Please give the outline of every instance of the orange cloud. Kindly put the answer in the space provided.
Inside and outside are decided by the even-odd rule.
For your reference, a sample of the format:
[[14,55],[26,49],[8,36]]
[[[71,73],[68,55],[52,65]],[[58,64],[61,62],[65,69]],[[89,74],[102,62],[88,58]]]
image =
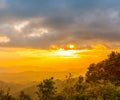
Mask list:
[[6,43],[10,41],[10,39],[6,36],[0,36],[0,43]]
[[91,49],[98,50],[106,50],[107,48],[105,45],[101,44],[96,44],[98,45],[94,45],[90,46],[93,48]]

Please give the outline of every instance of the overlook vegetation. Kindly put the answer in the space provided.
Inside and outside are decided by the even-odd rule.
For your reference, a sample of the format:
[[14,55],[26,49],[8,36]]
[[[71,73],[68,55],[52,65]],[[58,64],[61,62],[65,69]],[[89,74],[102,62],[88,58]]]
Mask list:
[[14,96],[10,94],[10,89],[6,90],[8,91],[6,92],[3,90],[0,91],[0,100],[120,100],[120,53],[116,52],[112,52],[109,56],[108,54],[108,58],[96,64],[94,63],[90,65],[89,66],[87,71],[85,77],[84,77],[80,75],[79,77],[75,78],[73,76],[70,72],[68,76],[66,76],[66,80],[63,81],[59,80],[55,81],[53,77],[44,80],[37,85],[36,88],[33,93],[36,95],[36,98],[32,97],[32,96],[27,94],[23,91],[20,92],[18,96]]

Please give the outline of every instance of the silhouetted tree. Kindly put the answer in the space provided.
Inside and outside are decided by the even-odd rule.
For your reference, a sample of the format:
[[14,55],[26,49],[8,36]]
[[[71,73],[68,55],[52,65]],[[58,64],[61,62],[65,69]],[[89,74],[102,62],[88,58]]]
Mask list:
[[66,94],[66,97],[69,96],[73,95],[74,91],[74,82],[75,84],[73,76],[70,72],[68,76],[66,76],[66,80],[64,86],[63,87],[62,94],[63,92],[65,96]]
[[106,60],[104,68],[106,73],[108,73],[108,74],[110,77],[111,82],[115,82],[115,84],[119,84],[120,86],[120,53],[116,52],[112,52],[108,57],[108,59]]
[[24,91],[21,91],[19,96],[19,100],[31,100],[30,96],[24,93]]
[[52,78],[43,80],[43,82],[42,82],[37,86],[38,88],[37,94],[39,98],[39,100],[53,100],[53,99],[55,95],[56,90],[55,83],[53,80],[53,76]]
[[120,90],[118,89],[119,88],[114,85],[115,84],[108,83],[104,85],[100,88],[99,95],[100,99],[105,100],[120,100]]
[[109,56],[108,54],[108,58],[96,64],[92,64],[90,65],[86,74],[86,81],[88,82],[92,81],[93,82],[98,82],[102,80],[106,81],[110,81],[116,84],[120,84],[120,53],[114,52],[112,52]]
[[74,86],[75,90],[78,94],[80,94],[84,91],[85,87],[83,84],[84,78],[85,77],[79,76],[77,81]]
[[0,100],[3,100],[4,98],[4,91],[2,90],[0,90]]
[[0,100],[15,100],[14,96],[13,98],[11,94],[10,96],[10,90],[9,87],[6,93],[2,90],[0,90]]
[[65,100],[65,95],[56,95],[54,99],[55,100]]

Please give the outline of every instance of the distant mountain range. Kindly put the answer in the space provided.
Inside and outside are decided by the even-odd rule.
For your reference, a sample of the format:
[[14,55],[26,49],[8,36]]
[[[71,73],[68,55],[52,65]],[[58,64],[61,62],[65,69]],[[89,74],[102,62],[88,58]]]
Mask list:
[[[4,92],[7,92],[8,89],[10,89],[10,94],[14,96],[14,97],[18,97],[21,91],[24,91],[24,93],[29,95],[32,97],[30,98],[36,99],[37,97],[36,93],[37,91],[37,85],[41,82],[37,82],[33,81],[35,82],[25,83],[20,83],[22,84],[18,83],[20,84],[16,83],[11,83],[0,81],[0,90],[4,90]],[[55,80],[55,82],[57,86],[58,88],[59,86],[58,90],[61,91],[59,90],[63,88],[61,88],[63,84],[63,81],[59,80]]]
[[[47,78],[54,77],[54,79],[65,79],[66,77],[65,76],[69,74],[69,72],[67,71],[60,72],[62,71],[58,72],[41,72],[37,71],[39,72],[35,71],[37,72],[31,71],[25,71],[27,72],[13,73],[0,73],[0,80],[6,82],[19,83],[26,84],[24,83],[29,83],[35,81],[36,82],[37,81],[38,82],[42,80]],[[72,73],[70,70],[70,73],[71,73],[75,76],[78,76],[82,74],[83,75],[86,71],[85,69],[81,69],[80,72],[78,69],[78,72],[74,71]]]

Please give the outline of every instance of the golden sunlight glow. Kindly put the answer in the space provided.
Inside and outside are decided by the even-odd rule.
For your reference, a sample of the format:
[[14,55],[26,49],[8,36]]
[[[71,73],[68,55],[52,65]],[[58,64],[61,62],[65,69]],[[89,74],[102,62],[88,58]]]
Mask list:
[[[32,71],[64,71],[71,72],[71,70],[76,71],[78,71],[78,69],[83,69],[82,72],[83,73],[86,69],[86,67],[90,64],[94,62],[96,62],[100,61],[100,60],[105,58],[113,49],[109,50],[109,49],[104,50],[92,49],[81,49],[83,50],[77,49],[73,50],[75,49],[70,50],[56,47],[60,49],[44,50],[40,49],[24,48],[11,48],[7,47],[9,48],[0,48],[0,66],[3,66],[3,68],[1,68],[0,72],[15,72]],[[116,51],[120,51],[120,50],[116,50]],[[4,70],[7,69],[9,70]]]
[[[54,54],[57,56],[68,57],[79,57],[78,54],[83,52],[87,52],[89,50],[65,50],[61,48],[59,50],[55,51],[54,50]],[[70,46],[73,47],[75,46]]]
[[74,47],[74,45],[70,44],[69,47],[71,49],[75,48]]
[[70,56],[74,56],[75,52],[72,50],[65,50],[61,48],[59,50],[55,52],[55,55],[62,56],[68,56],[66,57]]

